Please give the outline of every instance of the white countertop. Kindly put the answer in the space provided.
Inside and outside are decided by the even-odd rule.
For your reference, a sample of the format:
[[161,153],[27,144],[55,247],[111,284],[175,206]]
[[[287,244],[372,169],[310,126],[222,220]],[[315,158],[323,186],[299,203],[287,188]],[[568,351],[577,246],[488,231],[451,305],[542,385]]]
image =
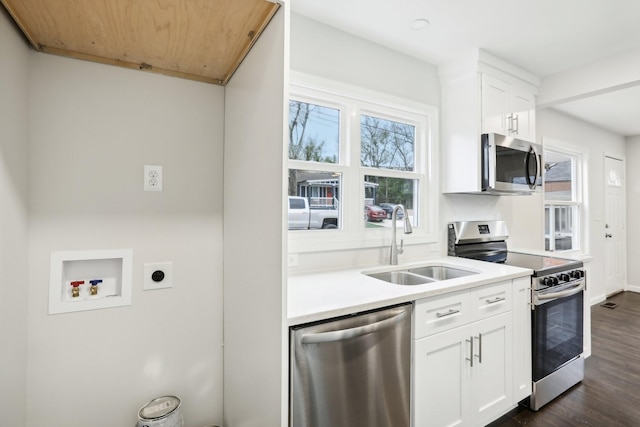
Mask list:
[[[422,262],[394,266],[362,267],[323,272],[300,274],[291,274],[288,279],[288,325],[291,326],[326,319],[401,303],[477,286],[532,275],[532,270],[499,264],[454,257],[441,257]],[[366,276],[363,272],[381,272],[428,265],[442,265],[474,271],[478,273],[464,277],[419,285],[404,286],[393,284]]]

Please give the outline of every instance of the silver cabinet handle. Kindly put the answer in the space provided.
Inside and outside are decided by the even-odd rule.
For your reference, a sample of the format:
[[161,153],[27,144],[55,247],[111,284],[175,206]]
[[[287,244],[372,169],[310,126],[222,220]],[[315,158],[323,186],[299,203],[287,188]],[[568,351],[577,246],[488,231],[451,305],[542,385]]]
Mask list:
[[311,334],[303,334],[301,338],[301,344],[313,344],[333,342],[345,340],[357,337],[376,332],[387,327],[391,326],[403,319],[408,315],[409,311],[403,311],[401,313],[389,318],[379,321],[375,323],[353,328],[341,330],[326,332]]
[[477,338],[479,343],[478,346],[478,355],[475,356],[478,357],[478,362],[481,363],[482,363],[482,335],[483,334],[479,333]]
[[517,114],[515,115],[512,114],[512,123],[516,122],[515,123],[515,128],[511,131],[517,135],[518,135],[519,129],[519,125],[518,116]]
[[471,336],[470,339],[464,341],[471,343],[470,344],[470,357],[464,359],[470,362],[470,366],[473,367],[473,355],[474,357],[473,350],[473,336]]
[[492,304],[506,300],[506,298],[504,297],[497,297],[492,300],[488,299],[486,301],[487,304]]
[[448,316],[459,313],[461,311],[458,309],[449,309],[448,312],[444,313],[442,313],[436,312],[436,317],[440,318]]

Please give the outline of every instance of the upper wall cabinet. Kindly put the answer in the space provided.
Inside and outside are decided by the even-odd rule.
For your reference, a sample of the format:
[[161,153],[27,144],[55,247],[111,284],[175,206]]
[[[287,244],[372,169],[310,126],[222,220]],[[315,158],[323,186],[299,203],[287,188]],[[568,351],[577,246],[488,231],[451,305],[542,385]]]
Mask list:
[[479,50],[465,59],[447,64],[439,68],[442,91],[442,153],[444,161],[443,176],[443,193],[479,193],[482,187],[481,148],[481,134],[486,133],[495,133],[535,143],[535,100],[540,82],[539,78],[504,61]]
[[535,92],[530,86],[518,81],[508,82],[491,74],[481,73],[481,119],[482,133],[498,133],[535,143]]

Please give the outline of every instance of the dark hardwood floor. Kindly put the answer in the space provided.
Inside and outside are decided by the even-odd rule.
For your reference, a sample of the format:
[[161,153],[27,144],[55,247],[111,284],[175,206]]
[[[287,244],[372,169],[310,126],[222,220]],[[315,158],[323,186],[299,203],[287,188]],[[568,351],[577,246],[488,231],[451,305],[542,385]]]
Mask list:
[[584,380],[536,412],[523,408],[518,408],[488,426],[492,427],[525,426],[546,427],[587,426],[601,427],[640,426],[640,293],[624,292],[611,297],[606,301],[618,304],[615,310],[598,305],[591,307],[592,323],[592,354],[585,362],[585,376]]

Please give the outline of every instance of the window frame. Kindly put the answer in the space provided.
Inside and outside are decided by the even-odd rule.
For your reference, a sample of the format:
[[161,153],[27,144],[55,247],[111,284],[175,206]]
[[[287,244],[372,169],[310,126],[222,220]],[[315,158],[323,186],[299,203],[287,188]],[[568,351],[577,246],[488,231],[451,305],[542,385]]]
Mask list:
[[[555,153],[573,158],[572,169],[572,177],[571,200],[556,200],[547,198],[547,193],[544,189],[546,184],[546,173],[543,178],[543,246],[547,252],[562,253],[588,253],[586,237],[587,233],[587,180],[588,150],[578,146],[550,138],[543,138],[543,163],[549,151]],[[555,208],[562,208],[569,207],[573,208],[572,219],[572,249],[556,249],[556,239],[553,232],[555,228]],[[548,216],[549,224],[549,249],[546,248],[547,208],[549,208]]]
[[[366,175],[417,180],[418,191],[414,195],[419,221],[412,234],[402,237],[406,245],[437,242],[438,206],[438,188],[437,153],[438,111],[435,107],[346,84],[300,73],[292,73],[288,99],[340,109],[340,138],[339,163],[327,163],[287,159],[287,169],[309,170],[341,173],[340,226],[338,230],[288,230],[289,252],[311,252],[331,250],[382,247],[389,245],[391,233],[387,228],[376,229],[366,228],[364,218],[364,200],[365,196],[364,179]],[[361,166],[360,139],[360,118],[362,114],[414,125],[416,130],[414,161],[414,171],[402,171]]]

